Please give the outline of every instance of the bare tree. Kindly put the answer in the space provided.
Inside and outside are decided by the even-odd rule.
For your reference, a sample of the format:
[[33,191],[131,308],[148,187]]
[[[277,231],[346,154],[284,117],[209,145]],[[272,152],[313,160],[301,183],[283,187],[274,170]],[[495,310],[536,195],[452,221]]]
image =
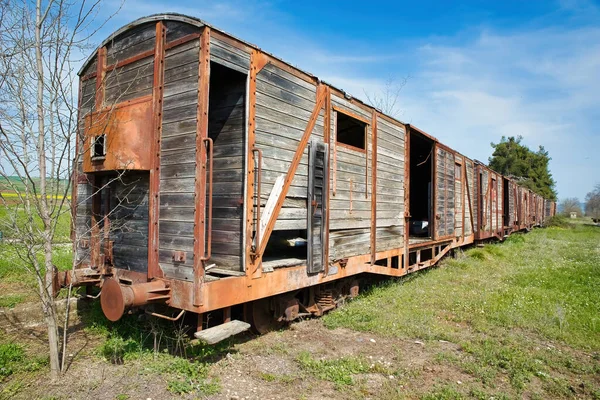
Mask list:
[[568,216],[570,213],[575,212],[580,216],[582,213],[581,206],[578,198],[565,198],[560,202],[559,209],[560,207],[562,213]]
[[[89,40],[103,24],[95,22],[95,30],[90,28],[97,15],[101,0],[74,2],[63,0],[37,0],[33,2],[22,0],[0,0],[0,175],[16,197],[9,201],[0,195],[0,203],[8,209],[8,216],[2,223],[14,230],[14,247],[24,266],[36,279],[38,293],[48,333],[51,378],[56,379],[64,367],[64,357],[61,364],[61,345],[64,354],[66,343],[61,338],[59,320],[53,294],[53,279],[54,275],[53,250],[60,216],[71,211],[68,202],[71,175],[79,154],[74,154],[75,135],[78,125],[78,82],[75,69],[89,50]],[[19,179],[8,179],[14,175]]]
[[586,195],[585,210],[587,216],[592,218],[596,221],[600,220],[600,183],[598,183],[593,190]]
[[369,93],[365,90],[364,92],[369,104],[386,114],[397,118],[401,112],[399,105],[400,94],[408,80],[408,76],[400,80],[390,76],[385,82],[383,86],[379,92]]

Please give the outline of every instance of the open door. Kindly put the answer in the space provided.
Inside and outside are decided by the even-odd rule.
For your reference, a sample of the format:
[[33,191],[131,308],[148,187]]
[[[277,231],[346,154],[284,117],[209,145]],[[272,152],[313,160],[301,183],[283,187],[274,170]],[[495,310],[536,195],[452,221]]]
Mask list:
[[307,273],[317,273],[323,271],[326,261],[324,257],[326,253],[324,250],[327,244],[325,233],[325,217],[327,210],[327,203],[328,197],[325,189],[328,178],[328,145],[322,142],[313,140],[309,144],[309,160],[308,183],[307,210]]
[[435,239],[453,237],[455,233],[455,219],[454,215],[455,211],[455,158],[454,153],[447,149],[436,143],[435,162],[435,225]]
[[412,126],[409,131],[409,202],[408,206],[410,211],[409,238],[409,243],[415,243],[428,241],[432,239],[435,222],[432,218],[433,210],[432,186],[434,165],[434,141],[419,132]]

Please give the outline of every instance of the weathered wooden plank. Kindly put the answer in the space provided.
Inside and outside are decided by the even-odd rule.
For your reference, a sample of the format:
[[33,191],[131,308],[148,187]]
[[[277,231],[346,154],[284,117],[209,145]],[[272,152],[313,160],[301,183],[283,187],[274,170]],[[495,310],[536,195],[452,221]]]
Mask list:
[[175,40],[193,33],[200,33],[201,28],[196,26],[185,23],[178,21],[166,20],[162,22],[166,28],[166,38],[167,44]]
[[250,324],[237,320],[233,320],[223,324],[197,332],[194,334],[197,339],[204,343],[210,345],[218,343],[230,337],[246,331],[250,328]]

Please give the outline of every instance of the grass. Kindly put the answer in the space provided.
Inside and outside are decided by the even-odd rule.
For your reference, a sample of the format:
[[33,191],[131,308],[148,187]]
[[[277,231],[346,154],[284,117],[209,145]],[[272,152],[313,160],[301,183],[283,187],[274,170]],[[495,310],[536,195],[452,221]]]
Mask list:
[[108,322],[102,312],[99,302],[95,302],[82,316],[87,332],[98,338],[99,344],[96,354],[111,363],[122,364],[143,364],[140,374],[154,374],[163,376],[167,381],[167,390],[177,395],[190,394],[205,396],[218,393],[220,389],[219,381],[208,377],[209,368],[207,364],[229,351],[229,345],[227,341],[214,346],[191,345],[188,332],[189,327],[178,323],[154,319],[141,319],[135,315],[127,315],[115,323]]
[[[27,215],[21,206],[15,205],[6,206],[0,205],[0,229],[3,239],[19,239],[17,228],[21,228],[21,230],[28,225],[30,221]],[[66,202],[61,211],[56,225],[54,239],[54,243],[66,243],[70,241],[71,221],[71,216],[69,211],[70,203]],[[41,230],[43,226],[40,217],[34,213],[33,218],[34,226]],[[6,193],[2,193],[2,196],[6,196]]]
[[[21,303],[38,300],[37,287],[37,283],[34,275],[28,261],[21,252],[24,251],[24,247],[17,244],[0,243],[0,308],[5,307],[12,308]],[[55,245],[53,249],[53,263],[61,271],[72,269],[72,246],[67,245]],[[37,258],[42,263],[43,257],[40,253]]]
[[[376,373],[388,376],[395,373],[379,363],[370,363],[363,357],[350,356],[333,359],[315,359],[308,351],[303,351],[298,354],[296,359],[302,370],[310,374],[319,379],[334,383],[335,388],[339,390],[346,386],[351,386],[355,384],[355,376],[367,373]],[[273,376],[274,380],[278,377]]]
[[468,250],[460,257],[444,261],[441,267],[421,272],[398,281],[392,281],[373,288],[345,307],[326,316],[323,321],[329,328],[344,327],[389,337],[418,338],[429,346],[441,339],[461,345],[459,353],[440,352],[435,356],[438,363],[455,367],[474,378],[475,384],[456,387],[435,388],[427,398],[447,398],[480,397],[473,394],[495,392],[502,382],[508,382],[509,397],[519,397],[526,392],[542,398],[573,395],[566,378],[575,374],[587,383],[590,393],[597,393],[600,387],[597,377],[600,372],[600,228],[579,223],[566,225],[558,220],[550,228],[536,230],[526,235],[516,234],[501,244],[491,244]]

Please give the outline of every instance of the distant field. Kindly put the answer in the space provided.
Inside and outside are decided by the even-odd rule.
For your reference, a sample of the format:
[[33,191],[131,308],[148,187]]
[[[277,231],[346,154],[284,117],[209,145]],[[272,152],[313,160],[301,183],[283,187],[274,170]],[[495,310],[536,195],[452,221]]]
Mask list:
[[[6,203],[13,204],[19,199],[19,193],[24,193],[27,186],[19,177],[10,177],[7,179],[3,177],[0,177],[0,196],[5,199]],[[62,193],[65,193],[68,184],[68,180],[60,180],[58,184],[59,190],[52,194],[47,196],[48,199],[63,199]],[[39,185],[39,178],[33,178],[33,185]],[[70,200],[71,196],[70,193],[65,197]],[[38,195],[39,199],[42,196]]]

